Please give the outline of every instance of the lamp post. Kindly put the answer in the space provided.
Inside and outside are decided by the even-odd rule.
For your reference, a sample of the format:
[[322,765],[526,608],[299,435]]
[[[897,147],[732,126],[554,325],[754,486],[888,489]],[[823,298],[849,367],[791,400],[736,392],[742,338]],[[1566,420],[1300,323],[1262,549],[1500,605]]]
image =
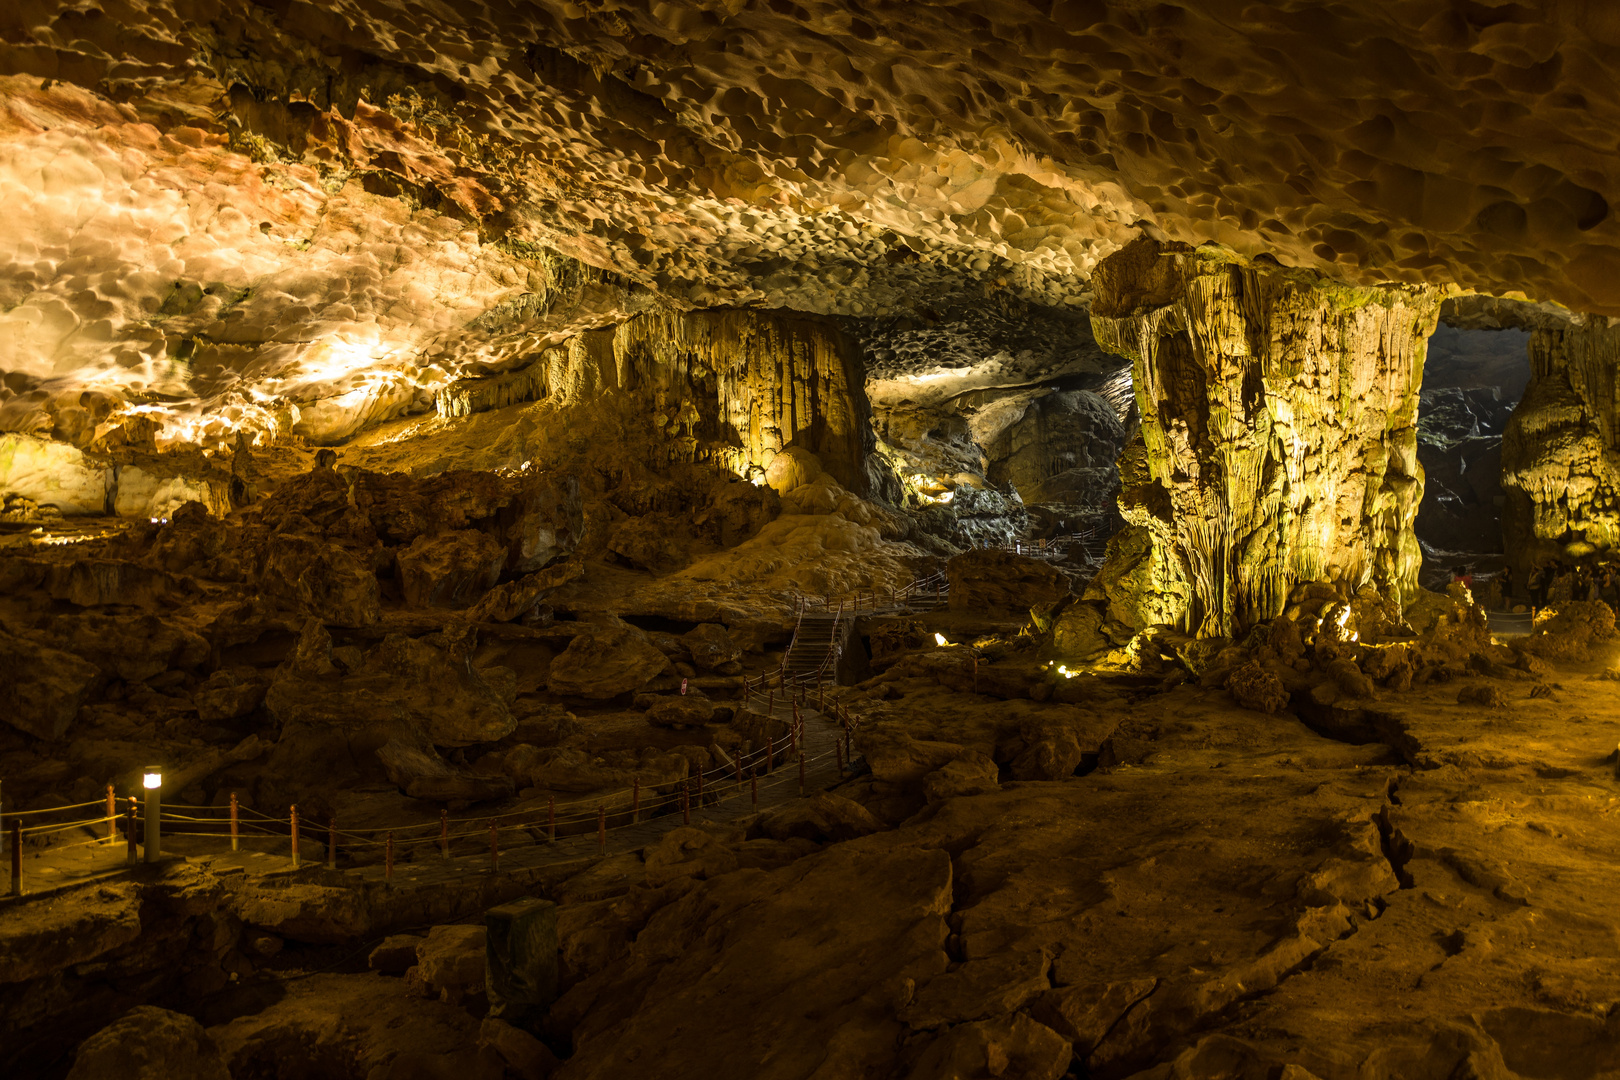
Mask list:
[[145,819],[145,844],[144,861],[151,863],[157,861],[161,854],[161,787],[162,781],[161,766],[149,766],[143,772],[143,785],[146,791],[144,815]]

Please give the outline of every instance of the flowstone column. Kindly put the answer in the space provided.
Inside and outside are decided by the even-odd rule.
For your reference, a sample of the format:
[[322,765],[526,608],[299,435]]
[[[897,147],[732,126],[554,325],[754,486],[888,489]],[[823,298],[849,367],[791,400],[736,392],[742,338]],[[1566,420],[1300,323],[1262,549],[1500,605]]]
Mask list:
[[1575,557],[1620,546],[1620,330],[1601,318],[1588,316],[1582,324],[1560,321],[1534,327],[1529,344],[1532,378],[1505,431],[1502,456],[1503,536],[1506,552],[1523,582],[1534,560]]
[[1121,456],[1121,510],[1130,526],[1112,547],[1102,577],[1115,617],[1139,625],[1172,621],[1201,636],[1228,636],[1283,613],[1295,583],[1328,579],[1375,586],[1395,599],[1414,592],[1421,554],[1412,528],[1424,486],[1416,451],[1416,416],[1424,356],[1439,316],[1439,293],[1424,287],[1355,288],[1303,272],[1243,262],[1222,251],[1141,239],[1103,262],[1094,278],[1093,331],[1102,347],[1132,360],[1141,425],[1139,440]]

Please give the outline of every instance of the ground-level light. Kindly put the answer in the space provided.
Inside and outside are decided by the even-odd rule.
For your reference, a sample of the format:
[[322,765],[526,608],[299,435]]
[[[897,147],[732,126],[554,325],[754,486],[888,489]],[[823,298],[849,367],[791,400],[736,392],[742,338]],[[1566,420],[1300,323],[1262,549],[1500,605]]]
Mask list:
[[146,791],[145,810],[145,847],[144,860],[149,863],[157,861],[161,854],[161,791],[162,779],[161,766],[148,766],[143,771],[143,785]]

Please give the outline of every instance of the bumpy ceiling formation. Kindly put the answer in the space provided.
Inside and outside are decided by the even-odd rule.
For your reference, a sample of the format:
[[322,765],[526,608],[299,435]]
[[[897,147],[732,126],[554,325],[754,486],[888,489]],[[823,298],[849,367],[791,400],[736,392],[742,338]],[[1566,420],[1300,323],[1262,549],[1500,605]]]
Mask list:
[[495,373],[574,333],[652,309],[754,306],[853,316],[895,316],[998,294],[1063,311],[1083,311],[1094,265],[1143,230],[1195,243],[1210,241],[1357,282],[1426,282],[1620,316],[1620,185],[1613,164],[1620,139],[1620,7],[1606,2],[1195,0],[981,0],[961,3],[740,0],[486,2],[22,0],[0,7],[0,316],[1,428],[60,429],[64,394],[95,423],[134,410],[160,421],[160,441],[219,442],[238,430],[341,438],[370,422],[429,406],[433,391],[458,375]]

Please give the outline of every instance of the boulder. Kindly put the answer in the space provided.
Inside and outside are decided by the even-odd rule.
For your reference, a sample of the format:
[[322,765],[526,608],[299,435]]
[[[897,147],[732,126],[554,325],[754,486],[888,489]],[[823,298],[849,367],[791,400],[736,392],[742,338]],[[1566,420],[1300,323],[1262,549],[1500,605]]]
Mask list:
[[377,755],[389,779],[409,797],[442,802],[477,802],[507,798],[514,793],[514,784],[509,776],[476,773],[447,763],[419,732],[401,732],[378,748]]
[[1507,700],[1500,688],[1487,684],[1461,687],[1457,696],[1457,704],[1462,705],[1473,705],[1489,708],[1499,708],[1507,705]]
[[584,566],[581,560],[572,559],[528,575],[518,580],[499,585],[489,591],[467,611],[467,619],[472,622],[506,622],[521,618],[537,610],[545,596],[555,589],[584,575]]
[[825,470],[818,456],[804,447],[790,446],[776,453],[771,459],[765,470],[764,483],[779,495],[784,495],[798,487],[819,478]]
[[670,661],[641,631],[621,621],[613,620],[591,625],[575,636],[567,648],[553,660],[549,670],[549,688],[554,693],[576,697],[606,699],[637,690],[671,669]]
[[1017,780],[1061,780],[1072,776],[1081,763],[1084,751],[1074,732],[1060,724],[1036,725],[1031,731],[1024,733],[1025,749],[1010,762],[1010,773]]
[[681,641],[690,653],[694,666],[701,670],[710,671],[734,666],[742,654],[742,649],[731,637],[726,628],[718,624],[707,623],[700,625],[681,637]]
[[1063,573],[1047,562],[992,548],[978,548],[952,558],[947,564],[946,571],[950,581],[950,607],[952,611],[979,613],[991,612],[1022,613],[1033,607],[1050,605],[1071,594],[1069,581]]
[[214,672],[193,694],[193,701],[200,720],[206,723],[215,723],[232,720],[248,715],[264,701],[270,682],[254,668],[239,668],[222,668]]
[[484,991],[487,931],[484,926],[442,925],[433,927],[417,946],[418,963],[412,981],[447,1004],[458,1004],[467,997],[482,995]]
[[101,676],[96,665],[73,654],[49,647],[33,639],[0,631],[0,666],[7,674],[0,682],[0,712],[11,725],[37,738],[55,741],[64,736],[88,694]]
[[689,545],[683,525],[665,516],[650,514],[625,520],[614,527],[606,548],[621,562],[636,568],[661,573],[673,571],[685,565],[689,558]]
[[418,935],[400,934],[390,936],[372,950],[368,957],[368,966],[371,970],[391,974],[402,974],[418,963],[418,947],[424,939]]
[[1259,663],[1251,661],[1233,668],[1225,681],[1225,686],[1237,704],[1245,708],[1270,714],[1274,714],[1286,707],[1289,701],[1289,693],[1278,678]]
[[495,586],[507,558],[507,548],[485,532],[471,529],[419,536],[396,556],[405,603],[413,607],[465,608]]
[[839,842],[883,831],[887,827],[863,806],[847,798],[823,791],[805,800],[794,800],[762,816],[752,830],[756,834],[778,840],[802,839],[820,842]]
[[957,760],[947,763],[923,777],[923,792],[929,803],[955,797],[973,795],[1000,790],[999,767],[987,754],[972,752]]
[[199,1022],[190,1016],[151,1006],[138,1006],[85,1041],[77,1051],[67,1080],[230,1080],[230,1073],[216,1045]]
[[[697,727],[720,721],[721,708],[709,698],[695,694],[662,696],[649,708],[646,714],[648,721],[656,726],[679,730]],[[729,719],[731,714],[729,708],[725,710],[724,719]]]
[[557,1069],[559,1062],[555,1055],[544,1043],[528,1032],[498,1018],[486,1017],[481,1025],[478,1045],[493,1051],[505,1065],[509,1075],[514,1075],[520,1080],[545,1080]]
[[311,615],[331,625],[357,627],[375,624],[380,618],[380,586],[372,570],[344,548],[307,535],[283,532],[271,537],[258,578],[259,591],[281,608]]

